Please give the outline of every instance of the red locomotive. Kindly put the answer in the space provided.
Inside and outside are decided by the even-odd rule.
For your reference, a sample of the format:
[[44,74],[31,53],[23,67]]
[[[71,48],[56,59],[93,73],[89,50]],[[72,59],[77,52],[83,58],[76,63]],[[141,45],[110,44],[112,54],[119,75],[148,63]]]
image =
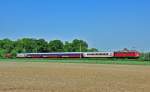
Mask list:
[[137,58],[141,55],[140,54],[138,51],[123,49],[125,50],[114,52],[114,57],[121,58]]

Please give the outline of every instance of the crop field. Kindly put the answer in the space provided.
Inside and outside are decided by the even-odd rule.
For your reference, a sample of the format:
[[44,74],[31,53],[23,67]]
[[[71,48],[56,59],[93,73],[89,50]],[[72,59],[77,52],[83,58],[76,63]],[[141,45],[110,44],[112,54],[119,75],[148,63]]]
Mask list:
[[150,92],[150,66],[140,65],[126,65],[106,64],[96,64],[74,63],[68,63],[48,62],[0,62],[0,92]]

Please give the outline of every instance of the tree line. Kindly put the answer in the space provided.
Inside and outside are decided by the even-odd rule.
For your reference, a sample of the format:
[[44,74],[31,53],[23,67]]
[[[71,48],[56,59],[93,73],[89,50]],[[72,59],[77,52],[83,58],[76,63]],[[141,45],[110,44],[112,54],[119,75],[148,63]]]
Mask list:
[[14,56],[18,53],[36,53],[57,52],[78,52],[83,51],[81,52],[86,52],[91,51],[89,52],[99,51],[95,48],[90,48],[88,47],[88,43],[86,41],[78,39],[75,39],[72,41],[71,42],[67,41],[64,42],[60,40],[55,40],[47,41],[44,39],[27,38],[23,38],[21,39],[16,40],[4,39],[0,40],[0,57],[5,57],[6,54],[10,54]]

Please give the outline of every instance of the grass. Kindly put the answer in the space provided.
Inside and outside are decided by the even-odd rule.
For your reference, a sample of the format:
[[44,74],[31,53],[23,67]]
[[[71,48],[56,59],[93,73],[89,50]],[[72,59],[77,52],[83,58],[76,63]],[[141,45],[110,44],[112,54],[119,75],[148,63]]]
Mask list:
[[81,63],[96,64],[116,64],[131,65],[150,65],[150,61],[143,61],[135,60],[121,59],[33,59],[27,58],[29,59],[25,59],[21,58],[23,59],[0,59],[0,62],[50,62],[65,63]]

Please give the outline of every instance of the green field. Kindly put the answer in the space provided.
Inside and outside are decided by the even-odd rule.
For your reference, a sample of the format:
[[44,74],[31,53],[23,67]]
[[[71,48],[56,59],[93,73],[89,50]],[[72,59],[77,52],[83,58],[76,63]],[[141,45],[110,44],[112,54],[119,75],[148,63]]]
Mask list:
[[97,64],[117,64],[132,65],[150,65],[150,61],[145,61],[135,60],[121,59],[0,59],[0,62],[50,62],[65,63],[82,63]]

